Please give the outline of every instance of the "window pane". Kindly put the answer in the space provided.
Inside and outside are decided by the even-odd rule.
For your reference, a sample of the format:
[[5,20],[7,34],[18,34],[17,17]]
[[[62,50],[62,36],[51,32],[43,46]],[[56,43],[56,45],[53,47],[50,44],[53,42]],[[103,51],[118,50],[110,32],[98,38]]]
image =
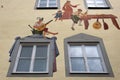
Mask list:
[[106,0],[86,0],[87,6],[90,7],[108,7]]
[[56,2],[56,0],[48,0],[51,2]]
[[88,64],[90,71],[101,72],[103,72],[103,69],[100,59],[88,59]]
[[36,53],[35,57],[47,57],[47,53],[48,49],[47,51],[48,47],[47,45],[39,45],[38,47],[37,45]]
[[47,64],[47,60],[45,59],[35,59],[33,71],[46,71],[47,69],[46,70]]
[[107,7],[107,5],[105,1],[103,0],[97,0],[96,2],[97,6],[102,7]]
[[19,60],[16,71],[18,71],[29,72],[30,66],[30,59],[19,59]]
[[47,3],[47,0],[40,0],[40,3]]
[[38,2],[39,6],[40,7],[46,7],[47,5],[47,0],[40,0],[39,4]]
[[56,5],[56,0],[49,0],[49,3],[55,3]]
[[96,7],[95,4],[92,3],[88,3],[88,7]]
[[72,71],[85,71],[85,67],[84,60],[83,58],[71,58],[71,63]]
[[22,46],[21,54],[20,57],[31,57],[32,56],[32,52],[33,46]]
[[69,49],[70,53],[69,51],[70,57],[83,57],[82,52],[81,46],[70,46],[70,51]]
[[106,4],[106,1],[104,0],[97,0],[96,3]]
[[99,57],[98,53],[97,46],[85,46],[86,53],[87,57]]
[[52,3],[51,4],[50,2],[49,7],[57,7],[56,4]]
[[49,0],[49,7],[56,7],[56,0]]
[[90,3],[95,3],[94,0],[88,0],[85,2]]
[[39,7],[46,7],[48,5],[45,3],[40,3]]
[[96,3],[105,3],[104,0],[96,0]]
[[98,3],[97,6],[100,7],[106,7],[108,6],[102,3]]

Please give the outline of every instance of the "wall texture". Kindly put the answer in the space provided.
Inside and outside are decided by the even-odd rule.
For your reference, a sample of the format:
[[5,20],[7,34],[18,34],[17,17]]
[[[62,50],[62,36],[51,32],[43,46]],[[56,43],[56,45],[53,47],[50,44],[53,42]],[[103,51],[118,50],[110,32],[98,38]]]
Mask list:
[[[92,23],[96,21],[94,20],[90,20],[89,23],[90,21],[89,29],[87,30],[84,29],[84,25],[82,26],[75,25],[75,31],[71,30],[72,20],[66,20],[54,22],[53,20],[53,22],[49,24],[49,29],[50,31],[59,32],[59,33],[60,34],[56,35],[57,39],[57,43],[59,50],[60,54],[57,58],[57,73],[56,71],[53,75],[53,77],[6,77],[7,75],[8,70],[9,66],[9,50],[11,47],[14,41],[15,37],[19,36],[24,37],[32,34],[31,33],[29,26],[28,28],[28,24],[33,25],[36,21],[36,17],[44,17],[44,20],[47,21],[51,20],[55,16],[51,15],[53,14],[58,10],[35,10],[34,8],[35,4],[35,0],[1,0],[0,6],[1,5],[3,5],[3,8],[0,8],[0,80],[107,80],[105,79],[112,80],[119,80],[120,78],[120,41],[120,35],[119,37],[120,31],[116,28],[115,28],[110,19],[105,20],[109,25],[109,30],[105,30],[102,28],[98,30],[97,30],[92,27]],[[63,42],[64,38],[69,37],[73,35],[80,34],[78,33],[83,33],[99,37],[103,39],[106,49],[113,71],[114,75],[114,77],[66,77],[65,74],[65,70],[64,51],[64,46]],[[88,14],[112,14],[117,16],[119,18],[117,19],[119,26],[120,24],[120,7],[118,3],[120,2],[119,0],[110,0],[111,6],[112,4],[112,9],[100,10],[93,10],[93,9],[88,11]],[[80,5],[78,8],[81,8],[85,13],[86,9],[84,5],[84,0],[71,0],[71,1],[73,4],[80,3]],[[62,7],[66,0],[61,0],[60,3],[61,7]],[[50,36],[51,38],[51,35],[47,35]],[[76,9],[73,10],[76,10],[77,8]]]

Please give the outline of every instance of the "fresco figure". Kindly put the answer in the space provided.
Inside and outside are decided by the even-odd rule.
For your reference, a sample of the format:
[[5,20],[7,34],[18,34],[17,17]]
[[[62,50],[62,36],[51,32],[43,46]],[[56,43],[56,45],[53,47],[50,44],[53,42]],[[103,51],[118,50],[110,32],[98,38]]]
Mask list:
[[73,22],[71,29],[74,30],[75,30],[74,27],[74,25],[78,23],[79,21],[79,26],[82,26],[81,21],[82,23],[82,21],[81,17],[85,16],[87,13],[87,11],[83,14],[81,9],[78,9],[77,11],[72,14],[71,18]]
[[62,9],[64,11],[62,17],[62,19],[70,19],[73,12],[73,9],[71,8],[77,8],[75,7],[79,6],[79,4],[73,5],[72,6],[71,1],[67,0]]
[[55,17],[55,21],[60,20],[62,21],[62,12],[63,11],[59,10],[54,14],[52,15],[55,15],[54,19]]
[[45,39],[46,36],[44,35],[48,34],[57,35],[58,33],[57,31],[56,33],[48,31],[48,28],[45,27],[52,21],[54,20],[50,20],[49,22],[45,23],[43,23],[43,18],[39,18],[39,19],[35,24],[33,27],[33,28],[42,33],[42,34]]

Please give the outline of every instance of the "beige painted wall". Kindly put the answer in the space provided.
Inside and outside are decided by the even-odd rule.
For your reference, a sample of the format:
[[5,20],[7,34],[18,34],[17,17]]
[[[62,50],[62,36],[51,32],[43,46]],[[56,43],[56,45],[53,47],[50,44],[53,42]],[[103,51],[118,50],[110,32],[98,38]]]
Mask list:
[[[57,42],[60,53],[60,54],[57,58],[57,67],[58,71],[53,74],[53,77],[6,77],[10,63],[8,62],[9,58],[9,50],[11,47],[14,41],[14,38],[17,36],[26,37],[24,36],[31,35],[30,28],[27,26],[28,24],[33,25],[36,20],[36,17],[44,17],[44,20],[47,21],[54,18],[52,17],[55,17],[51,15],[57,11],[55,10],[34,10],[35,0],[0,0],[1,1],[0,4],[1,6],[3,3],[4,7],[2,8],[0,8],[0,80],[107,80],[105,79],[112,80],[120,80],[120,35],[120,30],[114,27],[111,21],[112,20],[105,20],[109,25],[109,30],[103,30],[103,28],[99,30],[97,30],[93,29],[92,24],[95,20],[91,20],[90,23],[89,29],[87,30],[84,29],[84,25],[82,26],[80,26],[76,25],[75,28],[77,30],[73,31],[70,29],[72,22],[71,20],[64,20],[63,22],[59,21],[50,23],[49,25],[49,29],[50,31],[59,32],[58,36],[57,34],[58,39]],[[64,47],[63,42],[64,38],[68,37],[72,35],[78,34],[79,33],[84,33],[99,37],[103,38],[107,53],[113,70],[115,77],[67,77],[65,76],[64,53]],[[113,14],[117,16],[119,20],[118,21],[120,26],[120,7],[118,3],[120,3],[120,0],[110,0],[111,6],[112,4],[113,9],[105,10],[89,10],[88,14],[100,14],[98,13],[105,14],[103,13],[109,14]],[[81,8],[84,12],[86,10],[82,0],[71,0],[73,4],[78,3],[82,4],[77,8]],[[62,7],[66,0],[61,0],[61,5]]]

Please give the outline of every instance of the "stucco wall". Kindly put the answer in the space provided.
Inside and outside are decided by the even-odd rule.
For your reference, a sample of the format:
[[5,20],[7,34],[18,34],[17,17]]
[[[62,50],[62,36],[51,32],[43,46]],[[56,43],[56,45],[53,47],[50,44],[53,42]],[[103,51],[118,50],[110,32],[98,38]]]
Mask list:
[[[53,19],[54,16],[51,14],[54,14],[57,10],[34,10],[35,0],[1,0],[0,6],[1,5],[3,5],[3,8],[0,8],[0,80],[107,80],[105,79],[112,80],[119,80],[120,78],[120,35],[119,37],[120,31],[116,28],[115,28],[110,19],[106,19],[105,21],[109,24],[109,30],[105,30],[102,28],[98,30],[96,30],[92,27],[92,23],[96,21],[94,20],[90,20],[89,22],[90,24],[88,30],[86,30],[84,29],[84,25],[82,26],[75,25],[75,31],[71,30],[72,20],[66,20],[54,22],[53,20],[53,22],[49,24],[49,30],[55,32],[59,32],[59,34],[57,36],[57,43],[60,53],[60,54],[57,58],[57,73],[56,71],[53,75],[53,77],[6,77],[7,75],[8,70],[9,66],[9,50],[11,47],[14,41],[14,39],[17,35],[18,36],[24,37],[32,34],[31,33],[29,26],[28,28],[28,24],[33,25],[36,21],[36,17],[44,17],[44,21],[46,22],[52,19]],[[84,33],[99,37],[103,39],[110,62],[114,73],[114,77],[66,77],[65,74],[65,70],[64,51],[64,47],[63,42],[64,38],[69,37],[73,35],[79,34],[80,33]],[[93,10],[93,9],[88,11],[88,14],[112,14],[117,16],[118,18],[117,20],[120,26],[120,12],[119,0],[110,0],[111,6],[112,4],[112,9],[100,10]],[[71,1],[73,4],[80,3],[79,9],[80,7],[83,11],[84,12],[86,11],[83,0],[71,0]],[[60,2],[61,7],[62,7],[66,0],[61,0]],[[50,36],[51,38],[51,35],[47,35]],[[73,10],[76,10],[77,8],[76,9]]]

